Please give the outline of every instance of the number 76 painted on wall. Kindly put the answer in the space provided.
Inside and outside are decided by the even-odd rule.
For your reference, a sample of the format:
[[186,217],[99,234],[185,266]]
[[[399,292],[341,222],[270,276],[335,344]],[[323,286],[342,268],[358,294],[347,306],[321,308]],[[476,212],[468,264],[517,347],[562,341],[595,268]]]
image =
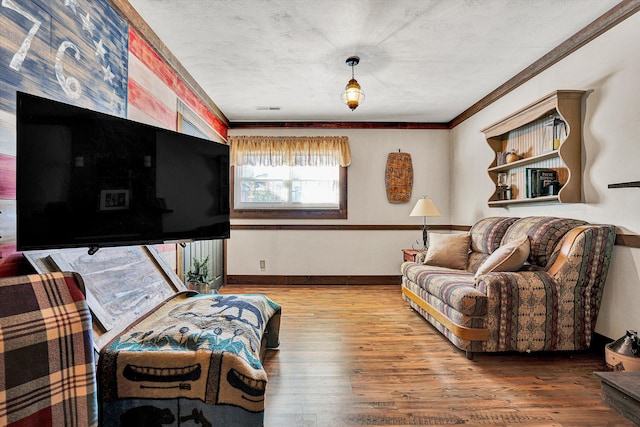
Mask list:
[[95,108],[121,115],[126,109],[126,76],[128,24],[105,0],[84,0],[81,7],[77,0],[61,0],[54,2],[43,0],[1,0],[0,17],[0,66],[12,71],[0,78],[3,82],[22,90],[30,90],[24,85],[31,81],[39,87],[34,90],[55,96],[55,86],[60,86],[68,98],[75,100],[86,98],[96,103]]

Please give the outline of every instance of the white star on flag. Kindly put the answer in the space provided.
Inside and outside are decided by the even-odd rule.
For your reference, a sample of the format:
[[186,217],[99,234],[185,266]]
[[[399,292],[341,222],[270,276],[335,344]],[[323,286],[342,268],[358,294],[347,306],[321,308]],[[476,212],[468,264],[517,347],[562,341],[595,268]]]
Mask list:
[[93,42],[95,46],[95,54],[96,56],[100,56],[103,60],[104,58],[106,53],[106,49],[104,47],[102,39],[101,39],[97,42]]
[[102,66],[102,72],[104,73],[103,80],[103,81],[107,81],[111,84],[113,84],[113,79],[115,76],[115,74],[111,72],[110,67],[110,65],[107,65],[107,67]]
[[82,26],[83,30],[85,30],[91,34],[89,35],[93,35],[93,31],[97,28],[95,26],[91,21],[91,19],[89,13],[87,13],[86,16],[81,16],[82,22]]
[[65,1],[64,5],[72,9],[75,15],[77,12],[76,8],[78,5],[77,0],[65,0]]

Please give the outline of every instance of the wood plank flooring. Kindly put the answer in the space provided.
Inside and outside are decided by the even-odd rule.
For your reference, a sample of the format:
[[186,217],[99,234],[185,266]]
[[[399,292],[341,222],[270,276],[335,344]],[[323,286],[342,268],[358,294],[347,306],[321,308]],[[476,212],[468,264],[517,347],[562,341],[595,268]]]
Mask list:
[[591,352],[542,354],[476,354],[472,362],[402,300],[399,286],[253,286],[227,285],[220,293],[263,293],[283,306],[279,349],[267,352],[264,365],[269,379],[266,398],[265,427],[308,427],[450,425],[504,426],[633,426],[631,422],[601,402],[600,382],[592,372],[606,370],[603,357]]

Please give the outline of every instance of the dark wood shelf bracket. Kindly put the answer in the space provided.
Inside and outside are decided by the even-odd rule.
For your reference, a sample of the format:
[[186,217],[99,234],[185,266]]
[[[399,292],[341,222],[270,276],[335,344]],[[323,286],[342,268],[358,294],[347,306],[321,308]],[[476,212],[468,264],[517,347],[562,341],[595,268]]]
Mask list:
[[634,182],[618,183],[614,184],[610,184],[609,183],[608,188],[625,188],[640,187],[640,181],[632,181]]

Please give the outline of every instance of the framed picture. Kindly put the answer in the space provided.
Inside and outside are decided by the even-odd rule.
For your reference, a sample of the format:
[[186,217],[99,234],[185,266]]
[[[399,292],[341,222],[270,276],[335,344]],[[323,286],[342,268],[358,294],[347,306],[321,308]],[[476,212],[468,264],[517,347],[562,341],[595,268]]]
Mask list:
[[88,254],[87,248],[29,251],[23,253],[33,268],[40,274],[56,271],[75,271],[82,275],[84,283],[86,300],[92,313],[92,320],[94,347],[98,351],[118,334],[139,318],[152,311],[166,299],[178,292],[188,290],[159,251],[153,246],[104,247],[93,255]]
[[129,189],[110,189],[108,190],[102,190],[100,198],[100,211],[117,210],[124,210],[129,209]]

